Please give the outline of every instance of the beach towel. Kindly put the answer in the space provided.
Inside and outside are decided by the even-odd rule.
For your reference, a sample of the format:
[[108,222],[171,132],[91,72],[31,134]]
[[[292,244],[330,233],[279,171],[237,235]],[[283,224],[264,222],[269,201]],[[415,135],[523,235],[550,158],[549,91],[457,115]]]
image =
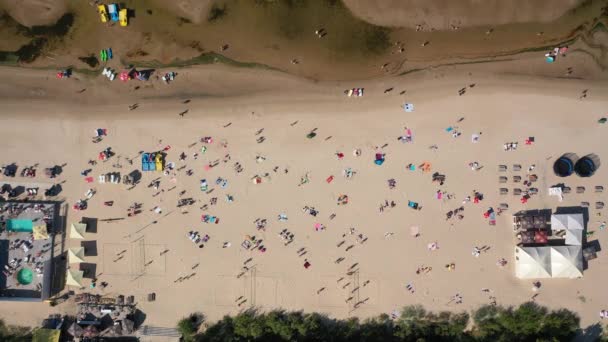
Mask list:
[[405,112],[413,112],[414,110],[414,105],[410,103],[405,103],[403,106]]

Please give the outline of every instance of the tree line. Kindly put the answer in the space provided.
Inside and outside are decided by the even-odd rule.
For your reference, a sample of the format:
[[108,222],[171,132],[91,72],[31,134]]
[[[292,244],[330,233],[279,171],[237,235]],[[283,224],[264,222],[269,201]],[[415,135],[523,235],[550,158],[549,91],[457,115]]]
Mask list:
[[[489,305],[480,307],[471,314],[464,312],[456,313],[444,311],[436,313],[425,310],[421,305],[403,307],[399,315],[390,316],[385,314],[372,318],[363,320],[352,318],[342,320],[330,318],[320,313],[306,313],[299,311],[290,312],[281,310],[262,312],[253,309],[242,312],[235,316],[226,316],[219,321],[199,329],[203,320],[201,314],[194,314],[179,321],[178,330],[182,333],[184,342],[215,341],[381,341],[413,341],[417,342],[432,341],[503,341],[507,342],[524,341],[571,341],[580,331],[580,320],[577,314],[566,309],[550,310],[533,302],[528,302],[515,307],[505,307]],[[598,333],[594,340],[608,341]]]

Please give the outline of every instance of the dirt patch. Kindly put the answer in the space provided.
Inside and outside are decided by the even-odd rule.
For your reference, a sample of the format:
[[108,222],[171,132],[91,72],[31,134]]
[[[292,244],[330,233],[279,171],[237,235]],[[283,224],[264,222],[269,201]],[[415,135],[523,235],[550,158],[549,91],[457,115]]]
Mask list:
[[383,26],[413,28],[417,25],[425,25],[430,28],[439,29],[450,29],[452,25],[467,27],[490,25],[494,26],[512,23],[541,22],[549,22],[555,20],[573,8],[582,4],[585,0],[537,0],[533,1],[525,0],[432,0],[342,0],[355,16],[374,24]]
[[197,24],[207,20],[207,16],[213,2],[212,0],[177,0],[173,1],[161,0],[153,0],[154,7],[165,8],[179,17],[183,17],[186,18],[192,22]]
[[0,0],[0,8],[5,10],[18,22],[22,25],[28,27],[54,24],[67,10],[67,0]]

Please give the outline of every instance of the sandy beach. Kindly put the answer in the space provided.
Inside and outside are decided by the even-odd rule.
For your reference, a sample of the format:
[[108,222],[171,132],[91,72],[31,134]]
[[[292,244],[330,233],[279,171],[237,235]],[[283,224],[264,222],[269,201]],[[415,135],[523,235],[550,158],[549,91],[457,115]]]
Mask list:
[[[91,290],[103,294],[134,294],[148,325],[172,327],[179,318],[199,310],[211,321],[247,308],[317,311],[336,317],[366,317],[391,312],[407,304],[421,304],[432,310],[469,310],[490,302],[490,295],[501,305],[514,305],[530,300],[553,308],[564,307],[580,313],[583,327],[597,322],[608,297],[599,285],[608,267],[604,253],[590,262],[582,279],[547,279],[539,292],[532,292],[532,282],[514,277],[512,214],[523,209],[553,208],[605,201],[605,194],[593,194],[594,185],[606,186],[607,170],[601,167],[593,177],[560,179],[553,174],[552,162],[564,152],[605,156],[606,148],[601,142],[606,128],[597,121],[606,114],[608,85],[599,81],[498,74],[483,65],[439,68],[402,77],[352,82],[312,82],[279,72],[211,66],[180,69],[178,79],[168,86],[154,79],[135,92],[132,85],[79,75],[58,81],[50,71],[1,68],[2,164],[66,165],[56,182],[63,182],[60,197],[69,205],[68,223],[77,222],[82,216],[121,220],[99,223],[98,232],[84,237],[97,242],[98,255],[85,260],[96,264],[98,282],[108,282],[108,288]],[[86,183],[80,171],[90,168],[93,179],[106,172],[127,173],[141,167],[138,152],[168,148],[166,161],[177,166],[167,177],[160,172],[144,172],[141,182],[131,190],[121,184]],[[35,325],[50,312],[69,312],[75,308],[68,302],[51,309],[47,304],[3,303],[1,313],[7,323]],[[499,187],[516,188],[516,183],[498,184],[498,164],[507,164],[509,177],[523,175],[532,164],[540,193],[523,205],[517,196],[499,194]],[[588,240],[607,241],[599,226],[607,212],[589,207]],[[569,187],[585,186],[585,194],[567,194],[561,203],[546,193],[550,186],[564,181]],[[496,226],[489,226],[482,213],[502,202],[510,207],[498,217]],[[86,211],[76,212],[70,207],[91,188],[97,190]],[[240,246],[247,235],[262,239],[266,252],[246,250]],[[92,167],[86,163],[109,146],[117,155]],[[210,237],[201,249],[187,238],[190,230]],[[365,96],[346,98],[343,89],[364,86]],[[99,143],[90,142],[96,128],[106,128],[109,134]],[[127,218],[127,209],[132,203],[142,203],[142,214]],[[408,164],[418,165],[430,162],[431,172],[405,170]],[[446,212],[463,206],[463,218],[446,220]],[[484,195],[481,203],[462,202],[476,190]],[[219,225],[200,222],[203,213],[219,217]],[[279,235],[284,228],[295,235],[288,246]],[[431,182],[434,171],[447,176],[443,185]],[[180,197],[197,200],[192,206],[176,207]],[[504,142],[520,142],[517,151],[503,151]],[[211,194],[200,191],[200,179],[208,180]],[[375,153],[385,153],[384,165],[374,165]],[[473,247],[490,247],[477,258],[471,254]],[[401,143],[407,127],[412,131],[412,142]],[[265,230],[256,229],[255,219],[267,219]],[[401,107],[405,102],[415,104],[414,112],[405,112]],[[43,188],[51,183],[46,178],[32,179]],[[451,125],[462,134],[456,138],[445,130]],[[219,176],[229,182],[224,189],[214,183]],[[306,206],[319,210],[316,217],[302,211]],[[417,202],[422,210],[408,209],[408,201]],[[462,305],[450,301],[457,293],[463,297]],[[160,184],[157,190],[147,185],[158,177]],[[336,203],[341,195],[348,195],[348,204]],[[468,164],[474,161],[483,167],[475,172]],[[355,172],[349,179],[342,175],[347,167]],[[145,301],[150,292],[156,293],[156,302]],[[213,143],[201,144],[201,137],[213,137]],[[262,175],[262,184],[253,184],[251,178]],[[495,265],[501,257],[507,260],[505,268]],[[523,165],[520,172],[511,171],[513,163]],[[386,200],[396,206],[379,210]],[[419,227],[419,237],[412,236],[411,227]],[[528,137],[535,137],[534,145],[523,144]],[[439,248],[431,252],[427,247],[434,242]],[[474,144],[470,138],[474,133],[481,138]],[[219,164],[207,170],[204,166],[215,161]],[[395,179],[394,189],[388,187],[388,179]],[[454,263],[455,270],[446,270],[444,265]],[[406,284],[414,286],[414,293],[407,292]],[[279,214],[285,214],[288,220],[278,221]],[[102,205],[106,201],[115,201],[112,207]],[[244,171],[235,172],[237,161]],[[309,181],[299,186],[306,174]],[[314,129],[316,137],[306,137]]]

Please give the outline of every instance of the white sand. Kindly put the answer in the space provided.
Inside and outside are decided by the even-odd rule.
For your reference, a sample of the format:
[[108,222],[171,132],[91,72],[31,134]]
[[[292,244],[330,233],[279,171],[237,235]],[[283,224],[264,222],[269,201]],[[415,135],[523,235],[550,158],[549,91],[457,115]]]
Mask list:
[[[0,89],[2,124],[2,163],[53,165],[68,163],[59,180],[65,180],[63,197],[70,206],[92,186],[98,191],[85,212],[69,210],[68,224],[83,216],[103,218],[126,217],[126,209],[132,202],[144,202],[142,215],[113,223],[99,223],[98,234],[87,234],[87,240],[97,240],[99,255],[86,260],[97,264],[98,280],[110,283],[104,294],[134,294],[150,325],[173,326],[180,317],[200,310],[212,320],[252,305],[265,309],[280,308],[324,312],[336,317],[378,315],[408,304],[422,304],[431,310],[469,310],[490,301],[480,289],[489,287],[500,305],[518,304],[532,298],[531,282],[514,278],[511,214],[521,209],[554,208],[560,203],[547,196],[547,187],[560,181],[552,174],[552,160],[565,152],[605,154],[604,126],[597,124],[608,103],[606,85],[581,81],[481,75],[470,77],[458,70],[445,72],[446,78],[432,79],[425,73],[402,78],[344,84],[312,84],[269,72],[208,67],[184,70],[171,87],[151,80],[152,87],[132,92],[133,86],[101,79],[57,80],[48,72],[0,69],[4,81]],[[579,280],[544,280],[537,303],[576,310],[582,317],[584,326],[598,320],[597,312],[605,307],[608,295],[599,285],[608,269],[602,252]],[[139,158],[129,167],[124,157],[135,157],[139,151],[154,151],[171,144],[168,159],[180,165],[178,154],[187,151],[186,169],[178,172],[175,185],[159,173],[145,173],[140,185],[128,192],[123,185],[85,183],[80,173],[101,149],[111,145],[125,167],[113,170],[116,157],[93,168],[92,177],[111,171],[127,172],[140,167]],[[498,196],[498,164],[536,164],[540,194],[521,206],[518,196]],[[0,315],[10,323],[36,324],[49,312],[69,312],[75,308],[65,303],[51,310],[46,304],[2,303]],[[587,194],[567,196],[561,206],[605,200],[605,195],[592,194],[593,185],[606,185],[607,170],[604,166],[590,180],[573,177],[564,180],[570,187],[587,186]],[[466,204],[463,221],[445,222],[445,212],[458,207],[475,188],[486,196],[481,204]],[[432,182],[430,173],[404,171],[407,163],[432,162],[432,170],[448,175],[444,187]],[[355,310],[345,301],[357,280],[344,275],[353,263],[358,263],[359,300],[370,299]],[[507,201],[511,207],[492,228],[481,215],[487,208]],[[263,238],[267,253],[244,251],[239,245],[247,234]],[[199,208],[215,196],[219,203],[205,212],[220,217],[220,225],[201,224]],[[180,190],[199,201],[184,215],[175,207]],[[195,162],[191,156],[202,144],[187,148],[204,136],[214,136],[215,142]],[[212,237],[202,250],[186,238],[191,229]],[[335,247],[352,226],[369,238],[363,245],[348,235],[342,248]],[[341,94],[345,87],[366,86],[363,98],[347,98]],[[236,278],[244,261],[252,257],[256,275]],[[405,125],[414,131],[414,143],[404,145],[396,140]],[[373,164],[374,147],[385,145],[386,161],[381,167]],[[597,231],[597,211],[590,209],[590,228],[603,244],[606,232]],[[99,144],[89,142],[95,128],[108,128],[109,136]],[[161,189],[177,188],[154,197],[148,182],[161,176]],[[462,116],[461,137],[455,139],[444,130]],[[285,227],[295,234],[295,242],[285,247],[277,234]],[[215,189],[209,196],[199,191],[199,179],[206,178]],[[454,200],[439,201],[433,197],[439,188],[456,195]],[[269,219],[266,232],[257,232],[252,221],[258,217]],[[249,177],[268,172],[272,180],[255,186]],[[470,254],[473,246],[491,245],[490,251],[476,258]],[[397,202],[397,207],[380,214],[377,207],[385,200]],[[503,152],[502,144],[509,141],[520,141],[517,152]],[[304,205],[316,207],[321,213],[315,218],[301,212]],[[415,103],[415,113],[405,113],[399,106],[405,101]],[[353,179],[342,178],[341,171],[348,166],[357,171]],[[230,181],[226,190],[213,185],[220,175]],[[335,205],[339,194],[347,194],[351,202],[345,206]],[[407,200],[417,201],[424,207],[420,212],[407,208]],[[465,299],[462,305],[446,304],[458,292]],[[412,225],[420,226],[421,238],[412,238],[408,232]],[[421,264],[434,268],[428,275],[415,275]],[[466,164],[476,160],[485,168],[475,173]],[[220,165],[207,172],[202,166],[219,158]],[[311,182],[298,188],[299,179],[309,171]],[[425,245],[436,240],[441,249],[430,253]],[[464,96],[457,96],[457,89],[476,82]],[[471,144],[470,134],[483,132],[479,144]],[[503,270],[494,264],[502,256],[510,262]],[[255,132],[262,128],[266,141],[258,145]],[[336,281],[343,276],[352,284],[344,290]],[[196,271],[195,277],[177,284],[173,281]],[[529,135],[537,139],[533,147],[522,144]],[[388,190],[388,178],[397,179],[397,189]],[[312,226],[319,221],[328,229],[317,233]],[[127,256],[114,264],[112,260],[125,248]],[[249,301],[239,309],[234,301],[241,296]],[[232,168],[237,160],[245,169],[238,175]],[[144,300],[149,292],[157,293],[156,303]],[[410,295],[404,287],[411,281],[417,292]],[[309,253],[300,259],[295,252],[303,246]],[[148,211],[158,205],[163,208],[163,216]],[[287,213],[288,222],[277,222],[278,213]],[[590,89],[587,99],[578,100],[582,89]],[[289,169],[289,174],[271,171],[276,166]],[[448,272],[443,265],[454,262],[457,270]],[[319,128],[313,140],[305,136],[313,128]],[[360,147],[364,154],[357,159],[351,153]],[[127,105],[138,102],[138,109],[129,113]],[[347,155],[340,162],[334,155],[338,150]],[[267,157],[265,163],[255,163],[257,154]],[[303,268],[304,257],[313,264],[309,270]],[[234,203],[224,201],[226,193],[234,196]],[[232,157],[228,164],[220,161],[227,153]],[[396,87],[390,94],[382,94],[388,86]],[[329,175],[336,176],[332,184],[324,182]],[[113,207],[102,206],[108,200],[116,201]],[[231,248],[221,248],[224,241],[231,241]],[[427,148],[435,143],[440,148],[434,152]],[[176,114],[189,108],[184,119]],[[228,141],[228,149],[219,145],[220,140]],[[384,238],[385,232],[395,232],[389,240]],[[346,258],[340,265],[333,263],[339,257]],[[184,175],[192,167],[193,177]],[[68,241],[67,248],[80,242]],[[191,97],[189,105],[180,101]],[[397,94],[407,88],[405,97]],[[75,91],[87,87],[82,95]]]

